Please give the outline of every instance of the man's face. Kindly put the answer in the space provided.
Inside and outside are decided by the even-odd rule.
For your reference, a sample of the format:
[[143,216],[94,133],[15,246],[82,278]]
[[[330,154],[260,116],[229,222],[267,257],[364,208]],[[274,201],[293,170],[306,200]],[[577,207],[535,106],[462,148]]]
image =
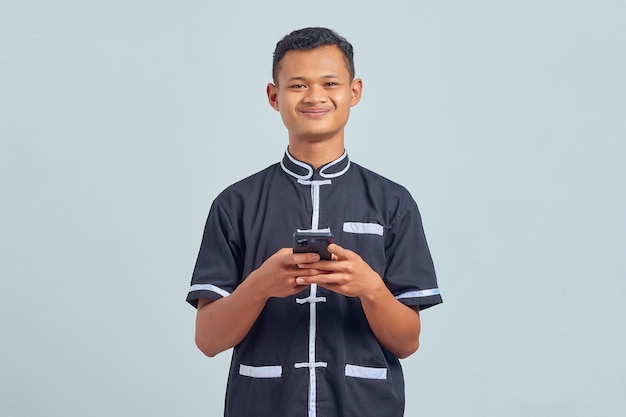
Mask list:
[[269,84],[267,90],[268,98],[273,108],[280,112],[282,120],[289,132],[290,140],[299,140],[309,142],[315,142],[338,138],[343,139],[343,130],[348,120],[351,106],[356,105],[360,99],[362,84],[360,79],[352,80],[343,54],[337,46],[331,45],[308,50],[292,50],[287,52],[279,64],[276,85]]

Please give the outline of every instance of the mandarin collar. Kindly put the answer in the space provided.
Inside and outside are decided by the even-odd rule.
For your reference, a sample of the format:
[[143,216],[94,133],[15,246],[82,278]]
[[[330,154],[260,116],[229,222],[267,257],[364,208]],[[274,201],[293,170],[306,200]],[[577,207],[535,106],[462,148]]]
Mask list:
[[317,169],[313,168],[313,166],[305,162],[296,159],[287,150],[280,164],[282,169],[291,176],[300,180],[319,180],[336,178],[347,172],[351,165],[346,151],[337,159],[326,164]]

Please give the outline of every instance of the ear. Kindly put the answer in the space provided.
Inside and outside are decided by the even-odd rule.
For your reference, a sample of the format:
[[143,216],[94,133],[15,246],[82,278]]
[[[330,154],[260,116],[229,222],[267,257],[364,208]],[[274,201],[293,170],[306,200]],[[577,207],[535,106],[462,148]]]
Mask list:
[[352,93],[351,106],[354,106],[359,103],[360,100],[362,95],[362,89],[363,87],[362,80],[358,78],[352,81],[351,86]]
[[268,83],[267,88],[266,86],[266,91],[269,103],[276,111],[279,111],[278,96],[278,87],[271,83]]

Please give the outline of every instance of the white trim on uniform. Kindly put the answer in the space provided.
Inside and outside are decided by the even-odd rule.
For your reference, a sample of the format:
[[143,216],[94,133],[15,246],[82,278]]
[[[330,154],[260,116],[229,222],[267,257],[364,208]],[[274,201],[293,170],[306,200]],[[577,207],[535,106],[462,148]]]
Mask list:
[[302,362],[293,364],[295,368],[309,368],[309,385],[308,408],[308,417],[317,417],[316,410],[317,394],[316,367],[327,367],[327,362],[316,362],[316,304],[319,302],[326,302],[326,297],[319,297],[317,294],[318,284],[311,284],[309,296],[305,298],[296,298],[296,302],[301,305],[309,302],[309,333],[308,356],[308,362]]
[[358,378],[369,379],[375,379],[382,380],[387,379],[387,368],[382,368],[366,367],[348,364],[346,364],[345,369],[345,376]]
[[311,229],[315,231],[319,226],[320,187],[322,185],[330,185],[332,180],[307,180],[299,179],[298,183],[311,186],[312,210],[312,225]]
[[239,374],[243,376],[254,378],[280,378],[282,375],[282,366],[252,366],[240,364],[239,370]]
[[318,233],[322,234],[323,233],[329,233],[331,232],[330,228],[325,228],[323,229],[314,229],[316,230],[310,229],[297,229],[298,232],[305,232]]
[[429,296],[440,295],[440,290],[437,288],[432,288],[434,289],[429,289],[416,291],[412,291],[401,294],[395,297],[396,299],[413,298],[427,297]]
[[210,284],[195,284],[190,287],[190,292],[199,291],[210,291],[220,295],[223,297],[227,297],[231,294],[227,291],[222,289],[214,285]]
[[287,157],[295,164],[307,170],[307,175],[299,175],[289,170],[284,164],[282,159],[280,163],[282,169],[287,173],[292,176],[298,179],[303,180],[310,179],[313,175],[313,169],[307,164],[297,160],[291,156],[289,152],[286,152]]
[[344,169],[336,173],[330,174],[326,174],[324,171],[337,164],[343,160],[347,157],[347,153],[344,149],[344,152],[341,157],[340,157],[334,161],[320,168],[319,173],[321,177],[326,178],[335,178],[340,176],[344,174],[350,167],[350,161],[349,161]]
[[344,222],[343,227],[343,231],[348,233],[361,234],[374,234],[378,235],[383,236],[384,230],[383,226],[379,224],[375,223],[351,222]]

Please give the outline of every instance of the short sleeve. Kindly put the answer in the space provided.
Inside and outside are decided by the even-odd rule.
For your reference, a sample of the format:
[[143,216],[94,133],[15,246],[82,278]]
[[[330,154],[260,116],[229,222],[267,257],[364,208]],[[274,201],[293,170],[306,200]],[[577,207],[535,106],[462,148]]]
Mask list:
[[392,224],[387,234],[386,247],[387,265],[384,279],[389,289],[398,300],[406,305],[417,306],[422,310],[443,302],[437,282],[433,261],[428,247],[417,204],[413,201],[398,217],[396,221]]
[[214,300],[230,295],[240,282],[242,273],[242,251],[227,212],[216,199],[211,208],[206,223],[200,248],[192,277],[190,290],[187,296],[187,302],[197,308],[199,298]]

